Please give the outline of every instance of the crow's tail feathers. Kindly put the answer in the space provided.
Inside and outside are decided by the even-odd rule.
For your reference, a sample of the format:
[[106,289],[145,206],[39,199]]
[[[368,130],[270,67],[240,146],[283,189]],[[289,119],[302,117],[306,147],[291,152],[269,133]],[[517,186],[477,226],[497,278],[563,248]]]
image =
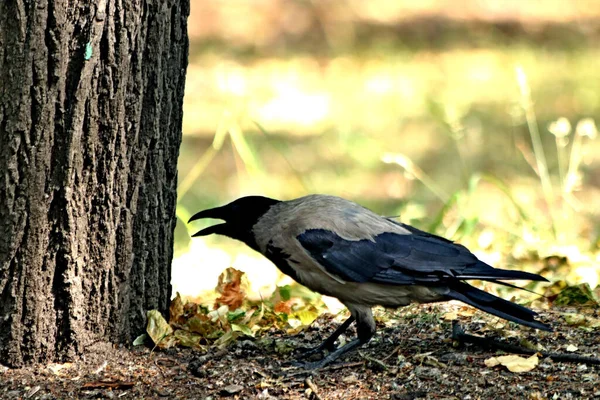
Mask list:
[[[551,331],[550,326],[535,320],[535,318],[538,314],[527,308],[503,299],[476,288],[464,282],[456,282],[449,286],[450,290],[447,294],[448,297],[461,301],[474,307],[491,314],[499,317],[519,324],[546,331]],[[519,271],[510,271],[514,273]],[[519,280],[524,278],[515,278]]]
[[519,280],[542,281],[548,281],[547,279],[537,274],[522,271],[494,268],[484,262],[478,261],[478,262],[470,266],[459,273],[455,273],[454,277],[458,279],[465,280],[474,279],[490,281],[505,280]]

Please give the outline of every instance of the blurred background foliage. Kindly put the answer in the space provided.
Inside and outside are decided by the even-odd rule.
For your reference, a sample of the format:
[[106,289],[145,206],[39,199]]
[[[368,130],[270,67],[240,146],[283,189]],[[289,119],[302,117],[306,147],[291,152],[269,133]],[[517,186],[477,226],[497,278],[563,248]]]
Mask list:
[[403,221],[463,243],[492,265],[540,272],[554,283],[534,289],[551,294],[568,285],[587,283],[594,289],[599,283],[600,144],[596,129],[600,108],[600,75],[597,62],[600,58],[600,8],[595,0],[561,1],[346,0],[334,1],[301,0],[193,0],[189,22],[190,54],[184,108],[184,136],[179,163],[178,219],[173,277],[174,292],[206,302],[213,295],[218,275],[229,265],[246,272],[248,294],[256,299],[269,297],[277,285],[289,284],[268,261],[226,238],[189,239],[202,223],[189,228],[187,218],[199,210],[223,204],[243,195],[258,194],[287,200],[311,193],[328,193],[354,200],[385,216],[399,216]]

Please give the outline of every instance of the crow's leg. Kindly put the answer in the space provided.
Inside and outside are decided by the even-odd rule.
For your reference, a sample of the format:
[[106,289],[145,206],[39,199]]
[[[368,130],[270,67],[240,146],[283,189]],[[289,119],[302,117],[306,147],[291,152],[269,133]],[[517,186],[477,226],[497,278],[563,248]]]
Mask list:
[[374,334],[376,330],[375,320],[374,319],[370,308],[365,306],[360,305],[346,304],[357,324],[357,333],[358,338],[337,349],[329,354],[321,360],[313,363],[308,363],[304,365],[305,369],[310,370],[323,368],[343,355],[355,349],[368,342]]
[[359,347],[366,342],[364,342],[357,338],[353,340],[345,345],[335,350],[334,352],[330,353],[325,357],[319,361],[310,363],[303,364],[303,368],[307,370],[315,370],[320,369],[328,365],[342,356],[342,355]]
[[347,330],[347,329],[356,319],[352,316],[351,316],[341,325],[323,342],[319,345],[315,347],[301,353],[297,358],[298,360],[306,358],[314,354],[324,352],[322,351],[326,350],[331,352],[336,349],[335,342],[341,334]]

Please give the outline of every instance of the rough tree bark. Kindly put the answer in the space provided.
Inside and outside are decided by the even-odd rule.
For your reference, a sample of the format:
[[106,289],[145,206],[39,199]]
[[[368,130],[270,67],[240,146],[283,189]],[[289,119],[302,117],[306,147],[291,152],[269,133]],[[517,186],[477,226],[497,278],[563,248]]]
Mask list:
[[188,50],[187,21],[190,0],[101,0],[92,2],[71,0],[1,0],[0,5],[0,363],[16,366],[31,362],[67,359],[82,354],[87,346],[98,341],[131,342],[132,338],[144,329],[146,309],[167,310],[170,296],[170,274],[176,198],[176,166],[181,138],[182,107]]

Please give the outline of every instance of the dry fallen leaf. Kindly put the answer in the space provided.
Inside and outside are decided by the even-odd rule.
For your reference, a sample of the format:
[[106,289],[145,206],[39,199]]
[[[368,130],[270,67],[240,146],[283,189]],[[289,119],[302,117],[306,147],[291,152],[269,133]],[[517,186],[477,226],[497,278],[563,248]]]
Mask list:
[[502,365],[506,367],[509,371],[517,373],[521,372],[525,372],[533,370],[537,365],[539,360],[536,354],[528,358],[521,357],[516,355],[511,355],[496,357],[492,357],[483,361],[487,367],[493,367],[498,365]]
[[183,317],[184,313],[184,304],[178,291],[175,298],[171,302],[169,309],[169,324],[178,323],[184,323]]
[[566,347],[566,351],[570,352],[574,352],[578,350],[578,347],[572,344],[571,344]]
[[208,318],[214,323],[218,321],[223,325],[227,325],[227,316],[229,312],[229,308],[226,304],[221,306],[206,314],[207,319]]
[[594,307],[598,307],[600,305],[600,301],[596,298],[594,293],[587,282],[582,284],[567,287],[559,293],[552,303],[557,306],[578,305],[585,305]]
[[235,324],[231,324],[231,330],[235,332],[240,332],[247,336],[254,337],[254,333],[252,331],[248,326],[244,325]]
[[274,305],[274,311],[278,313],[291,314],[291,307],[293,303],[291,300],[287,300],[289,301],[281,301]]
[[175,344],[173,338],[167,337],[173,333],[173,329],[167,322],[162,315],[158,310],[151,310],[147,312],[147,326],[146,330],[148,334],[152,340],[158,347],[163,348],[168,348]]
[[58,375],[65,370],[70,368],[74,365],[73,364],[69,362],[65,362],[67,363],[59,364],[51,364],[47,367],[50,371],[56,375]]
[[465,317],[470,317],[475,315],[476,311],[476,309],[472,307],[464,306],[465,307],[461,307],[458,313],[458,315]]
[[240,308],[246,296],[245,292],[241,289],[241,279],[245,272],[243,272],[231,267],[229,267],[219,276],[216,291],[222,295],[216,300],[214,308],[216,309],[223,305],[227,305],[232,310]]
[[200,334],[203,337],[207,337],[219,327],[214,325],[208,317],[201,315],[196,315],[188,320],[186,324],[186,329],[192,332]]
[[307,326],[311,325],[314,320],[319,316],[319,312],[316,308],[312,307],[307,307],[294,313],[293,317],[297,318],[301,321],[302,325]]
[[470,307],[461,307],[457,310],[447,312],[443,315],[443,319],[447,321],[457,320],[459,316],[464,317],[471,317],[475,314],[476,310],[474,308]]
[[458,314],[456,312],[452,311],[450,312],[448,312],[443,315],[443,319],[447,321],[452,321],[457,319],[458,318]]
[[581,314],[573,313],[563,313],[562,317],[568,325],[573,326],[584,327],[592,329],[600,327],[600,319],[595,318]]
[[177,340],[178,344],[182,346],[187,347],[203,349],[203,346],[200,345],[200,341],[201,341],[203,337],[193,332],[188,331],[180,329],[174,332],[174,336]]

